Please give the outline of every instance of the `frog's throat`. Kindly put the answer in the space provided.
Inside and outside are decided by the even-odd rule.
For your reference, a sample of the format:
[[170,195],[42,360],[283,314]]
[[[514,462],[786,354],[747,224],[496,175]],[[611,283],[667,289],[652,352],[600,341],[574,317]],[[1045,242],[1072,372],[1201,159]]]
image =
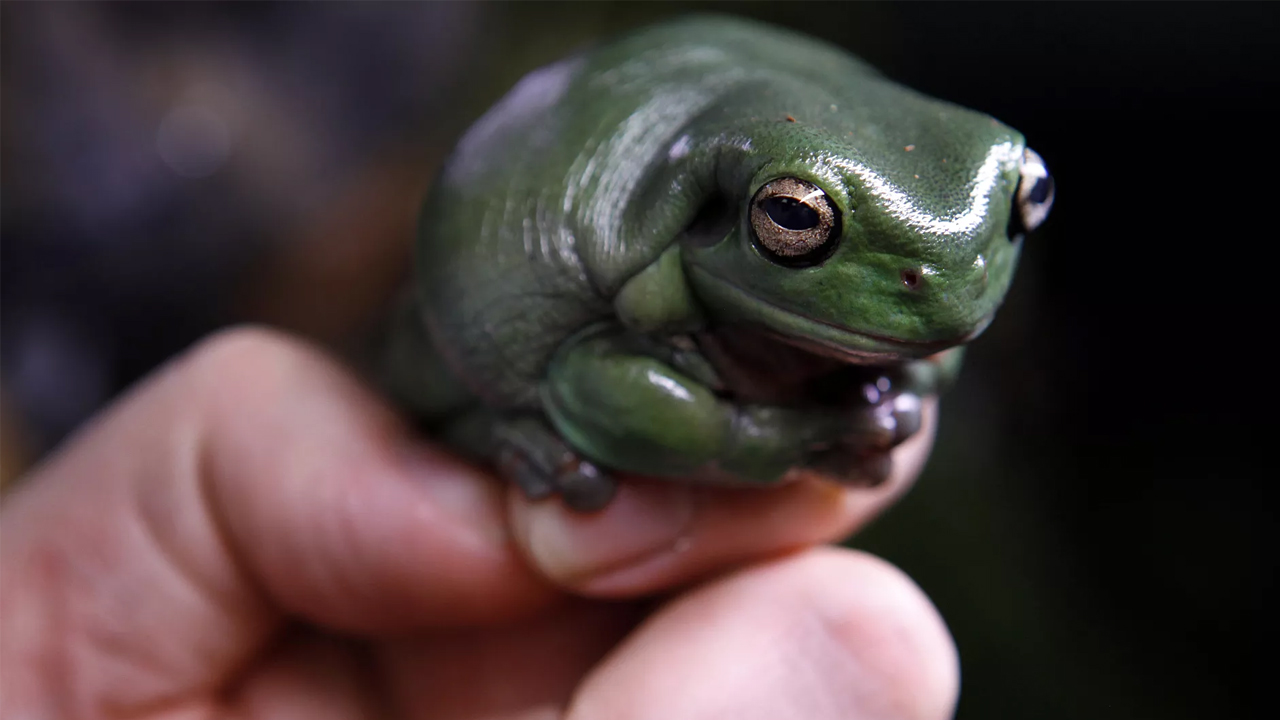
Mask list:
[[888,364],[926,357],[964,343],[981,333],[989,323],[990,317],[984,318],[974,330],[962,336],[936,341],[915,341],[893,338],[836,325],[787,310],[761,299],[696,265],[688,268],[694,276],[694,285],[717,319],[726,322],[742,322],[756,326],[781,341],[815,354],[831,357],[848,363],[868,365]]

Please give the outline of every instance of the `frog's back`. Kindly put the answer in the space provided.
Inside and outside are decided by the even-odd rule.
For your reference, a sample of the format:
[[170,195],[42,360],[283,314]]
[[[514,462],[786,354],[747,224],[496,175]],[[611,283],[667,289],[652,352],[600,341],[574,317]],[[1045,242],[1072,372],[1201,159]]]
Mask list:
[[[650,263],[674,240],[674,234],[649,232],[633,219],[646,187],[675,156],[684,128],[703,115],[773,113],[784,106],[798,113],[830,113],[840,105],[877,104],[877,93],[914,93],[882,80],[872,68],[837,48],[788,31],[739,20],[700,17],[647,29],[533,72],[473,126],[456,148],[423,211],[416,268],[420,307],[433,341],[457,376],[476,394],[495,405],[533,406],[546,364],[559,343],[583,326],[613,316],[612,299],[623,282]],[[846,106],[840,116],[862,128],[876,123],[846,113],[857,109]],[[849,89],[870,86],[865,99]]]

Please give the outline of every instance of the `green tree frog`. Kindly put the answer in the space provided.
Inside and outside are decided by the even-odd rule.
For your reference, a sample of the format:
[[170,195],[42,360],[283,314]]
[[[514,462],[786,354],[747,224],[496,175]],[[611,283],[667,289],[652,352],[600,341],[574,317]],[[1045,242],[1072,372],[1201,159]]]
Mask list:
[[805,468],[851,482],[875,482],[887,476],[889,451],[919,428],[921,397],[938,392],[957,370],[962,345],[986,329],[1009,288],[1024,235],[1043,221],[1053,200],[1052,178],[1018,132],[986,115],[930,98],[893,82],[843,50],[792,32],[738,19],[698,17],[647,28],[530,73],[464,134],[424,204],[416,253],[413,301],[403,311],[387,357],[389,386],[401,401],[459,450],[494,466],[533,499],[559,494],[571,508],[589,512],[609,502],[619,473],[713,483],[772,485]]

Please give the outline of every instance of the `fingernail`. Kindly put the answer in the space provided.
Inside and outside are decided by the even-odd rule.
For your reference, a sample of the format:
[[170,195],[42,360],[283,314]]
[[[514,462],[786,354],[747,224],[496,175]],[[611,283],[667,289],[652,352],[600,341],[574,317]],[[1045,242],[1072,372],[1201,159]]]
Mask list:
[[516,535],[530,558],[545,576],[561,584],[580,585],[593,578],[643,562],[661,553],[675,548],[689,527],[693,514],[692,492],[685,484],[656,482],[628,483],[621,486],[617,495],[603,511],[591,514],[581,514],[568,509],[557,498],[534,502],[518,497],[514,502],[512,520]]

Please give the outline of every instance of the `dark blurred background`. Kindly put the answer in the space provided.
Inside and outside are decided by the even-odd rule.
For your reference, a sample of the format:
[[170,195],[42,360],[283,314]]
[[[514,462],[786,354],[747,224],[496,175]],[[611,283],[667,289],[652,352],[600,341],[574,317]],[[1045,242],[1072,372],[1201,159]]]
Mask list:
[[808,31],[849,48],[909,86],[992,114],[1024,132],[1058,180],[1057,205],[1045,228],[1031,240],[1003,315],[973,348],[963,379],[947,400],[935,455],[914,493],[855,542],[907,569],[937,603],[956,636],[964,664],[960,718],[1250,718],[1257,641],[1253,614],[1275,575],[1274,553],[1259,549],[1259,531],[1275,514],[1254,496],[1274,470],[1249,455],[1276,427],[1264,395],[1275,373],[1264,344],[1276,336],[1276,302],[1265,297],[1276,230],[1271,184],[1276,128],[1267,109],[1277,93],[1277,7],[1269,4],[540,4],[47,4],[6,2],[0,8],[0,184],[3,200],[0,282],[2,478],[10,482],[124,387],[214,328],[245,321],[272,323],[345,352],[360,345],[404,278],[417,203],[458,134],[525,72],[610,33],[697,8],[748,15]]

